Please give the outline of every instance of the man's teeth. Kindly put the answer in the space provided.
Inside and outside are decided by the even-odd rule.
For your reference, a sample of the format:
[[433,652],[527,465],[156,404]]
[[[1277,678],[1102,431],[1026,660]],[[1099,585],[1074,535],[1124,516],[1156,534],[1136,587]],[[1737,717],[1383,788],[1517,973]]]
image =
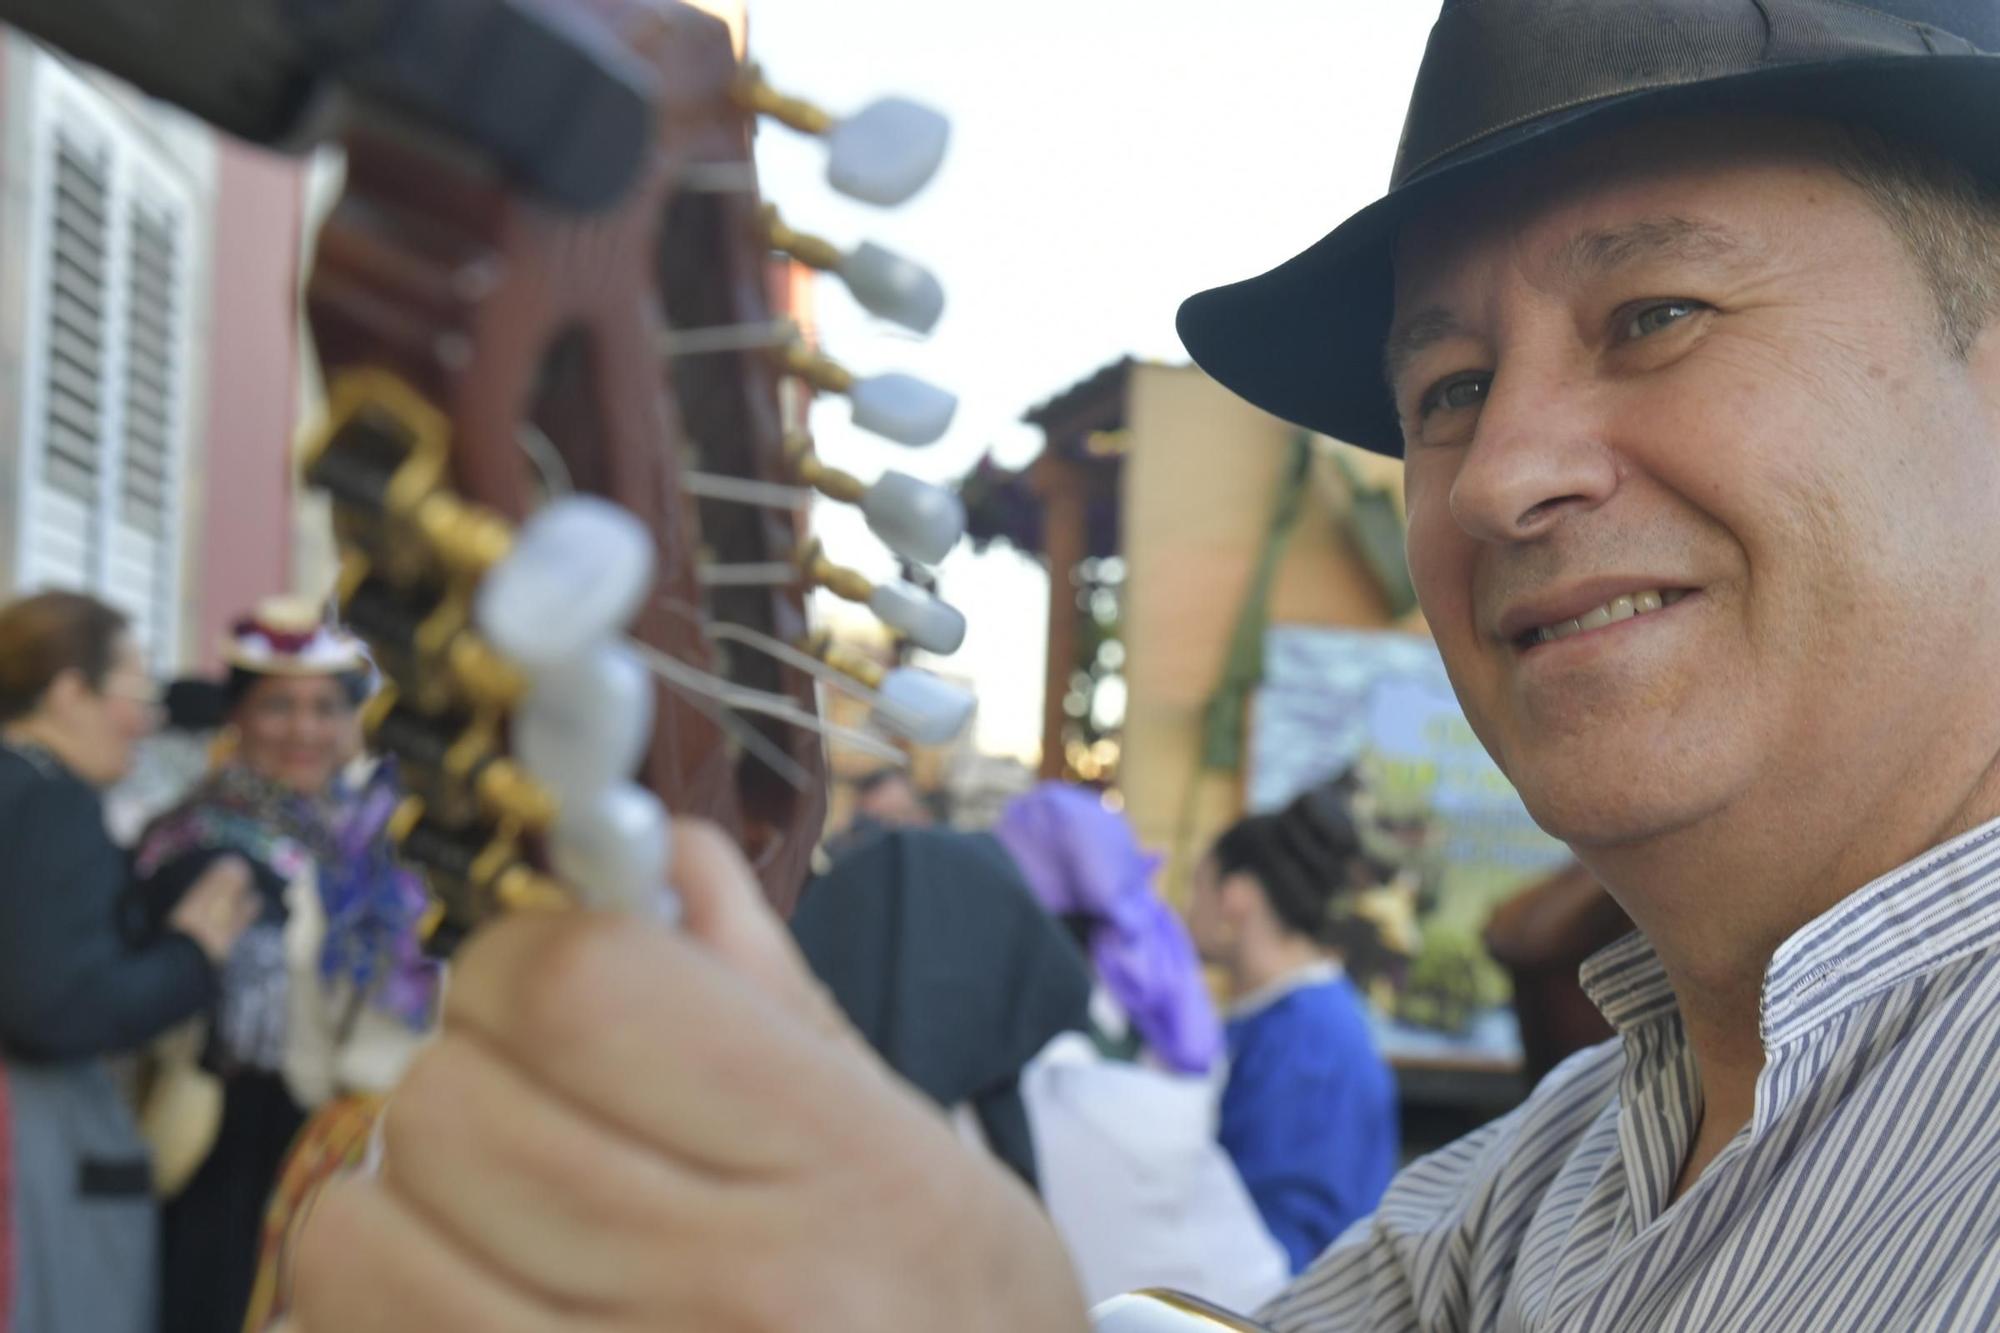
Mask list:
[[1683,593],[1678,590],[1650,591],[1615,598],[1578,617],[1535,630],[1529,636],[1530,644],[1538,644],[1566,638],[1582,632],[1658,610],[1679,600]]

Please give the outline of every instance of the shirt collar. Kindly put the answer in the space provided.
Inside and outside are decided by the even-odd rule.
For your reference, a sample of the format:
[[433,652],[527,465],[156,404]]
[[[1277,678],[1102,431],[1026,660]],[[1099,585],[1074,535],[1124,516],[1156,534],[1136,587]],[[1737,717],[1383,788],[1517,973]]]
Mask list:
[[[1766,971],[1759,1019],[1766,1051],[1782,1046],[1869,997],[1978,950],[2000,946],[2000,819],[1931,849],[1858,890],[1794,933],[1774,954]],[[1587,996],[1620,1035],[1679,1008],[1663,967],[1644,934],[1634,932],[1588,958],[1579,977]]]
[[1336,960],[1324,959],[1307,964],[1230,1003],[1225,1016],[1231,1021],[1247,1018],[1270,1007],[1291,994],[1309,987],[1331,983],[1344,975],[1344,968]]
[[1773,955],[1763,986],[1761,1029],[1766,1050],[1783,1045],[1865,999],[1977,951],[2000,945],[2000,820],[1995,820],[1930,850],[1856,891],[1795,933]]
[[1587,996],[1616,1031],[1622,1035],[1651,1020],[1676,1010],[1676,1000],[1665,972],[1649,940],[1636,930],[1590,956],[1580,969],[1579,980]]

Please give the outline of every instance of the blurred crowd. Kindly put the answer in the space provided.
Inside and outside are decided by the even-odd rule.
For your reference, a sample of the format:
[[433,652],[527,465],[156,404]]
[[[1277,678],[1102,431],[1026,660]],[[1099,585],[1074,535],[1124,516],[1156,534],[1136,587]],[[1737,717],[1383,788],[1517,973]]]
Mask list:
[[[154,683],[120,614],[89,597],[52,591],[0,608],[0,837],[9,851],[0,885],[0,1122],[10,1149],[0,1181],[0,1309],[14,1311],[14,1333],[261,1333],[282,1312],[287,1222],[318,1179],[367,1153],[373,1112],[433,1025],[442,977],[421,947],[425,894],[394,856],[385,832],[400,799],[393,767],[366,754],[360,716],[376,684],[365,650],[308,605],[274,601],[243,617],[227,645],[225,676]],[[1013,799],[989,831],[954,830],[902,769],[864,777],[792,921],[802,953],[869,1043],[982,1150],[997,1156],[1043,1201],[1092,1300],[1139,1288],[1173,1287],[1233,1308],[1256,1308],[1379,1199],[1400,1161],[1398,1086],[1372,1035],[1366,995],[1406,967],[1413,949],[1408,858],[1425,840],[1421,822],[1385,820],[1352,771],[1224,830],[1200,856],[1185,905],[1168,904],[1159,862],[1101,791],[1051,782]],[[1488,942],[1514,970],[1526,1004],[1546,995],[1550,1021],[1530,1024],[1530,1059],[1547,1060],[1596,1036],[1537,975],[1575,974],[1571,955],[1616,928],[1595,885],[1570,873],[1541,886],[1496,917]]]
[[50,591],[0,609],[0,942],[0,1118],[8,1145],[0,1230],[0,1311],[12,1310],[14,1333],[191,1333],[245,1328],[266,1252],[265,1213],[288,1151],[314,1133],[310,1123],[388,1090],[433,1022],[440,976],[419,948],[423,886],[394,860],[383,833],[397,800],[393,770],[363,754],[359,716],[374,676],[358,642],[321,622],[317,608],[276,601],[242,618],[228,643],[226,677],[156,686],[120,613],[87,596]]

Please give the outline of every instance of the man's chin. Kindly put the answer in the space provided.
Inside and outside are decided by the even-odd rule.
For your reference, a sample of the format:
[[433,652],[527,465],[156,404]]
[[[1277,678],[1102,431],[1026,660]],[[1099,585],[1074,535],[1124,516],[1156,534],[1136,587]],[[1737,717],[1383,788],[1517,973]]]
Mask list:
[[1547,833],[1575,848],[1630,846],[1685,829],[1702,817],[1705,803],[1680,774],[1663,765],[1650,765],[1634,754],[1624,765],[1571,763],[1547,774],[1531,767],[1515,775],[1514,782],[1531,817]]

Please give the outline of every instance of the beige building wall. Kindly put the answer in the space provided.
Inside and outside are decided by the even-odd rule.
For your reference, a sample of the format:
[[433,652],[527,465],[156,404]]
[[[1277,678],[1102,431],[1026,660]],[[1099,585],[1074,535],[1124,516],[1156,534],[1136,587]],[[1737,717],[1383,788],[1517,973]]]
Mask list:
[[734,45],[740,58],[744,54],[747,22],[745,0],[687,0],[691,5],[721,18],[729,27]]
[[[1172,856],[1162,884],[1170,895],[1183,902],[1192,861],[1241,809],[1241,781],[1238,775],[1206,775],[1197,782],[1203,707],[1219,680],[1227,645],[1257,561],[1294,428],[1248,405],[1191,366],[1139,365],[1131,371],[1122,502],[1123,541],[1128,567],[1124,618],[1128,704],[1119,779],[1128,812],[1144,845]],[[1388,607],[1337,525],[1348,495],[1337,470],[1323,458],[1316,460],[1311,492],[1280,564],[1272,595],[1271,622],[1386,628]],[[1400,496],[1400,464],[1320,439],[1321,450],[1347,449],[1369,479],[1390,484]],[[1182,848],[1182,812],[1192,787],[1193,816]]]

